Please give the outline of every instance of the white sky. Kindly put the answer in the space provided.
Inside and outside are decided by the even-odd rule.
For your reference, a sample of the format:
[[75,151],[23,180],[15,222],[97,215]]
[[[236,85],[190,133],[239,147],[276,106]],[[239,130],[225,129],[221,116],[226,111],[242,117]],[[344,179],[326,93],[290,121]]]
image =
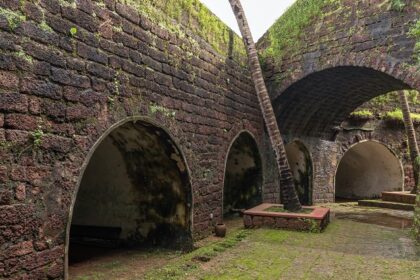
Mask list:
[[[295,0],[241,0],[246,15],[255,41],[257,41],[279,17],[283,14],[285,10],[295,2]],[[214,13],[237,33],[240,34],[237,23],[228,0],[199,0],[203,3]]]

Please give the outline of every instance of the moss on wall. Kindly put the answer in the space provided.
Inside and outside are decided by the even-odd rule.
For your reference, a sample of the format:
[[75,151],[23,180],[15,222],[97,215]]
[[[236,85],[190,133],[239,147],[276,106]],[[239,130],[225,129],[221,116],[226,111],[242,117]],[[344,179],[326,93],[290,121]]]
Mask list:
[[411,27],[408,34],[416,39],[415,49],[415,53],[414,53],[417,64],[420,64],[420,20],[417,20],[415,24],[411,26]]
[[263,50],[260,54],[263,60],[270,57],[278,61],[282,58],[284,53],[290,50],[295,50],[299,49],[301,42],[300,38],[303,34],[304,29],[316,18],[320,18],[323,14],[322,10],[327,4],[331,4],[338,1],[336,0],[297,0],[273,25],[266,34],[262,40],[268,40],[268,47]]
[[118,2],[132,6],[141,14],[171,31],[178,33],[182,36],[184,35],[182,30],[178,25],[174,24],[173,19],[177,22],[189,28],[194,33],[198,35],[210,44],[219,54],[233,58],[236,62],[246,63],[246,52],[241,38],[237,35],[224,23],[198,0],[179,0],[175,1],[157,0],[117,0]]
[[[325,17],[343,9],[349,3],[345,3],[341,0],[297,0],[274,24],[260,41],[259,44],[266,46],[259,51],[262,63],[268,58],[273,59],[279,63],[286,53],[290,55],[299,50],[303,43],[302,36],[305,36],[304,29],[313,24],[322,23]],[[378,6],[385,6],[387,10],[392,10],[402,12],[407,5],[406,0],[383,0]],[[420,36],[420,22],[412,28],[411,33],[415,36]],[[349,28],[348,33],[350,34],[356,31]],[[418,48],[420,51],[420,43],[418,43]]]

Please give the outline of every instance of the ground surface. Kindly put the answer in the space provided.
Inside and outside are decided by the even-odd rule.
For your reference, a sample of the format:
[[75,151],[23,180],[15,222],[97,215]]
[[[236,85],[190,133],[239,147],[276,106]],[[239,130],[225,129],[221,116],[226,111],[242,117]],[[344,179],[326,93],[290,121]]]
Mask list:
[[223,239],[211,237],[196,243],[198,249],[190,253],[185,253],[163,250],[146,252],[142,251],[114,251],[100,257],[94,257],[90,260],[73,264],[70,268],[70,279],[232,279],[371,279],[420,279],[420,248],[415,246],[410,236],[409,228],[413,212],[360,207],[352,203],[329,204],[335,216],[325,232],[320,234],[300,233],[268,229],[244,230],[240,219],[232,220],[227,223],[229,229],[228,236]]

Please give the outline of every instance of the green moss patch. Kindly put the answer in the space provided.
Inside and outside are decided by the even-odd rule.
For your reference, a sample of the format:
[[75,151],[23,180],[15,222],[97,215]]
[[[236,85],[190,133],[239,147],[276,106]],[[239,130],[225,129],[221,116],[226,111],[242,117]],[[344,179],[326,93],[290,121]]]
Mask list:
[[[219,54],[231,57],[240,62],[246,62],[246,51],[241,38],[235,34],[231,29],[218,18],[198,0],[179,0],[175,1],[157,0],[117,0],[120,2],[134,7],[140,14],[145,16],[157,24],[173,32],[177,33],[182,37],[186,37],[181,28],[175,24],[173,20],[189,28],[193,32],[209,43]],[[195,45],[198,42],[190,42]]]
[[[402,109],[396,109],[393,111],[389,112],[385,112],[382,117],[385,121],[403,122],[403,114],[401,110]],[[411,118],[414,124],[415,123],[420,123],[420,114],[414,113],[410,113]]]
[[416,42],[415,47],[415,52],[414,54],[417,64],[420,64],[420,20],[417,20],[415,24],[412,25],[409,31],[409,35],[414,38],[415,38]]
[[322,16],[322,9],[327,5],[336,2],[336,0],[297,0],[295,4],[290,7],[275,23],[269,30],[266,36],[268,37],[269,45],[261,54],[262,59],[269,57],[271,57],[278,61],[283,57],[284,53],[292,50],[296,51],[301,47],[300,37],[304,35],[303,31],[313,20]]
[[5,17],[8,23],[9,28],[12,30],[16,29],[22,22],[26,20],[26,17],[20,13],[7,9],[0,7],[0,17]]
[[273,206],[263,210],[266,212],[286,213],[295,213],[308,214],[312,213],[313,210],[311,209],[307,209],[303,208],[298,212],[291,212],[287,210],[282,207],[277,206]]

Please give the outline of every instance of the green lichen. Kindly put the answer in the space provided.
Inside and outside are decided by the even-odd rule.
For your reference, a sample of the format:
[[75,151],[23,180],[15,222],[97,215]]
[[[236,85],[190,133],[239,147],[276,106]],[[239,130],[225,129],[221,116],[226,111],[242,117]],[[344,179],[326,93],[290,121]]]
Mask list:
[[31,56],[27,54],[22,50],[19,51],[14,53],[17,57],[19,57],[23,59],[29,63],[31,64],[33,63],[33,59],[32,56]]
[[71,36],[75,36],[77,34],[78,30],[76,27],[71,27],[69,31],[69,32]]
[[75,8],[73,9],[77,8],[77,5],[75,0],[58,0],[58,1],[61,6]]
[[402,12],[406,5],[405,0],[390,0],[390,9],[395,11]]
[[166,117],[175,118],[176,114],[176,111],[172,110],[169,109],[157,104],[151,102],[149,106],[149,111],[151,114],[155,114],[159,112],[166,116]]
[[417,20],[415,24],[412,25],[410,29],[408,34],[416,40],[416,42],[414,50],[414,57],[418,65],[419,63],[420,65],[420,20]]
[[7,9],[0,7],[0,16],[4,16],[6,19],[8,23],[9,28],[12,30],[16,29],[23,21],[26,21],[26,17],[20,13]]
[[53,29],[47,24],[45,20],[43,20],[39,25],[39,27],[43,30],[47,32],[53,32]]
[[176,1],[154,0],[145,0],[141,1],[135,0],[117,0],[120,2],[132,6],[142,15],[148,18],[153,22],[170,31],[175,33],[180,37],[187,38],[191,47],[196,46],[198,51],[200,49],[197,41],[184,33],[184,28],[180,28],[180,24],[188,27],[191,31],[199,36],[209,43],[218,53],[224,56],[228,56],[234,59],[238,62],[246,63],[246,52],[241,38],[238,36],[198,0],[180,0]]
[[362,110],[355,111],[350,114],[351,117],[363,119],[369,119],[373,117],[374,115],[371,111],[364,109]]

